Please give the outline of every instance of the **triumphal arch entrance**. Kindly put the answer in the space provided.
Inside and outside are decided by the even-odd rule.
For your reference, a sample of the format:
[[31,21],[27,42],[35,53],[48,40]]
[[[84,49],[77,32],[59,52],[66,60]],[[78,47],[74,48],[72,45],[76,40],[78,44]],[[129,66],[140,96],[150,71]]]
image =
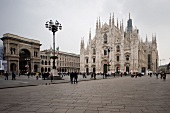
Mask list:
[[19,36],[12,34],[6,33],[6,35],[5,33],[1,39],[3,41],[4,53],[4,60],[8,61],[7,62],[7,71],[10,72],[15,72],[17,74],[21,73],[23,74],[29,72],[40,72],[40,45],[41,47],[40,41],[32,39],[30,39]]

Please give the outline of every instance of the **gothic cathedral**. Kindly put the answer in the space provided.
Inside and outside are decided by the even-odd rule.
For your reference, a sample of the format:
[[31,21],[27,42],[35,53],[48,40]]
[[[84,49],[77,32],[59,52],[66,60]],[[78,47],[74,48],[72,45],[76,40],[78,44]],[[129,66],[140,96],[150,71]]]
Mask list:
[[92,72],[99,73],[103,73],[128,72],[126,73],[141,72],[146,73],[150,71],[155,72],[157,71],[158,67],[158,63],[159,59],[157,47],[156,34],[154,37],[152,34],[152,41],[148,41],[147,36],[146,37],[146,41],[144,41],[140,38],[138,29],[132,25],[132,18],[131,20],[130,15],[129,13],[129,18],[127,22],[127,26],[124,30],[123,21],[119,24],[117,20],[117,25],[115,25],[114,18],[114,14],[109,20],[109,24],[105,23],[101,25],[100,19],[101,18],[97,19],[96,26],[96,33],[94,37],[95,38],[91,38],[91,32],[90,30],[89,37],[89,38],[87,46],[86,48],[84,44],[84,39],[81,40],[80,55],[80,72],[85,72],[87,73]]

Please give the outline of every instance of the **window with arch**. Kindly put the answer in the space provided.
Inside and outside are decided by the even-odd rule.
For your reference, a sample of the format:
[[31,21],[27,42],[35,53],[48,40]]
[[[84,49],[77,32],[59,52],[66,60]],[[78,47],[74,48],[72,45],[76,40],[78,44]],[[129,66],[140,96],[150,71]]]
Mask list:
[[126,55],[126,61],[129,61],[129,55]]
[[119,56],[117,56],[117,60],[119,63]]
[[94,47],[93,50],[93,54],[96,54],[96,51]]
[[104,50],[104,55],[107,55],[107,50]]
[[103,37],[104,39],[104,44],[107,44],[107,34],[105,33]]
[[44,61],[42,59],[41,64],[44,64]]
[[49,65],[51,65],[51,62],[49,60]]
[[45,65],[47,65],[47,61],[45,61]]
[[86,58],[86,63],[88,63],[88,58]]
[[120,48],[119,44],[116,48],[116,51],[119,52],[120,52]]

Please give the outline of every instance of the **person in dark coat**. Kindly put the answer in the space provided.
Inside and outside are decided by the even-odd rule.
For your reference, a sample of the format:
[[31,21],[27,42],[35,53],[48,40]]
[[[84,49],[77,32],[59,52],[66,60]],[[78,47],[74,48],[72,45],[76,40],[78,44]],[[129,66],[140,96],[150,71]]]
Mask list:
[[166,78],[166,73],[164,73],[163,76],[163,80],[167,79]]
[[50,73],[50,79],[52,83],[53,77],[53,73]]
[[159,73],[157,71],[156,76],[157,80],[158,78]]
[[79,82],[77,80],[78,78],[78,73],[76,72],[73,73],[74,77],[74,84]]
[[95,81],[96,79],[96,73],[95,72],[93,73],[94,79]]
[[5,79],[6,80],[8,80],[8,75],[9,75],[7,71],[4,73]]
[[16,76],[14,72],[12,72],[12,80],[16,80],[15,76],[16,78]]
[[70,74],[70,79],[72,85],[73,83],[73,79],[74,75],[72,71]]

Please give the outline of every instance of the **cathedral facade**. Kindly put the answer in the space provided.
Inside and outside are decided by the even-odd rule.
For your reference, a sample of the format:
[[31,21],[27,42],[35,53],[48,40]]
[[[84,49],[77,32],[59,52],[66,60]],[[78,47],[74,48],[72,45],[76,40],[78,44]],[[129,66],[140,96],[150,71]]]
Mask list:
[[124,27],[123,22],[118,23],[118,20],[116,25],[115,26],[114,15],[109,17],[109,24],[105,23],[101,26],[100,18],[97,20],[96,25],[96,32],[94,38],[91,38],[91,30],[89,33],[89,38],[87,46],[85,48],[84,39],[81,40],[80,49],[80,72],[84,72],[89,73],[89,72],[104,73],[125,72],[141,72],[146,73],[150,71],[155,72],[157,71],[158,67],[159,56],[158,55],[156,36],[152,36],[152,41],[148,41],[147,36],[145,41],[142,40],[139,35],[139,30],[135,27],[133,27],[132,22],[132,18],[131,20],[130,15],[129,13],[129,18],[127,22],[127,26],[124,30]]

